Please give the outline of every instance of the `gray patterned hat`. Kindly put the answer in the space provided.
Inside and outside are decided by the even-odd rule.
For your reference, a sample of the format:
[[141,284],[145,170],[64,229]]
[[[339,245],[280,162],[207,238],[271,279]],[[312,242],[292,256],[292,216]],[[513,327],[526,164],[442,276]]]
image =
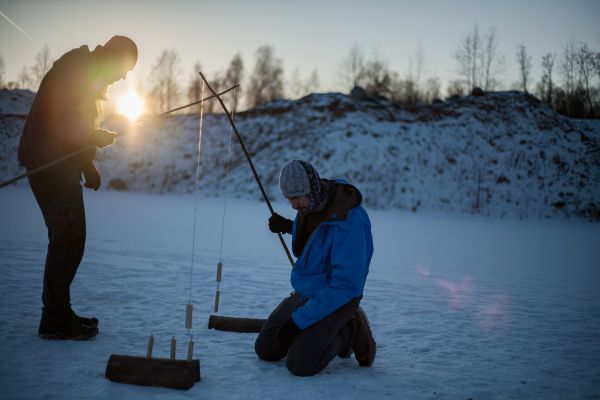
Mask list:
[[281,169],[279,179],[280,188],[283,196],[288,197],[302,196],[320,192],[320,178],[316,170],[307,162],[300,160],[294,159],[285,164]]

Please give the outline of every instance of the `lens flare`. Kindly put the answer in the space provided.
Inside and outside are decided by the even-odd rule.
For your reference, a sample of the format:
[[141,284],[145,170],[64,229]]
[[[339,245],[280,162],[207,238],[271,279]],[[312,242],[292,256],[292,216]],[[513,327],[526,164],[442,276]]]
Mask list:
[[144,110],[144,104],[142,99],[133,91],[129,91],[120,97],[118,104],[118,112],[123,115],[127,117],[131,122],[138,118]]

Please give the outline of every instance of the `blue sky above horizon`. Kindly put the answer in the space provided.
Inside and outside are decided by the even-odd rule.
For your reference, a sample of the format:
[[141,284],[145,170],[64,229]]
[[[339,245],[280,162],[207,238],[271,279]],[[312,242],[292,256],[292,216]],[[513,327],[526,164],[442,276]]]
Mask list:
[[22,28],[31,39],[22,33],[5,19],[0,16],[0,53],[5,59],[5,80],[16,80],[21,67],[33,65],[35,54],[47,43],[54,58],[83,43],[93,47],[104,42],[114,34],[128,35],[138,43],[140,54],[138,65],[130,75],[129,80],[147,85],[150,68],[162,50],[174,48],[180,53],[183,79],[187,82],[192,74],[192,65],[198,60],[208,74],[224,69],[236,52],[242,54],[247,76],[253,66],[255,49],[264,44],[274,45],[276,57],[283,59],[287,79],[297,69],[302,78],[307,78],[314,69],[318,71],[322,90],[341,90],[335,79],[339,64],[354,43],[358,43],[369,57],[375,50],[388,61],[390,68],[404,76],[415,63],[419,44],[424,56],[423,78],[436,76],[445,81],[457,78],[456,63],[452,56],[460,40],[477,24],[482,32],[495,28],[499,41],[499,53],[506,58],[506,67],[500,78],[507,85],[517,79],[515,55],[517,44],[524,43],[533,57],[534,79],[538,80],[540,57],[547,52],[560,53],[569,40],[586,42],[593,50],[600,51],[600,1],[588,0],[567,1],[549,0],[520,1],[510,0],[493,2],[465,0],[451,1],[313,1],[293,2],[264,0],[247,2],[236,0],[225,3],[201,1],[158,1],[106,0],[101,2],[68,0],[36,1],[0,0],[0,11]]

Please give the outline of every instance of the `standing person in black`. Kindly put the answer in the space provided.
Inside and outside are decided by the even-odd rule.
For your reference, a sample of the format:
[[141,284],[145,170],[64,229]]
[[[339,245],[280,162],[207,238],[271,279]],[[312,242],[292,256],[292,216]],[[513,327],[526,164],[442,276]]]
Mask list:
[[29,183],[41,211],[48,230],[49,241],[45,265],[42,297],[43,309],[38,332],[41,338],[59,339],[86,340],[98,334],[98,319],[79,317],[71,308],[70,287],[83,256],[86,236],[86,224],[81,182],[85,180],[84,187],[96,190],[100,187],[101,181],[100,175],[93,162],[97,148],[106,147],[114,142],[116,134],[98,128],[98,102],[105,99],[107,86],[124,78],[137,62],[137,46],[132,40],[124,36],[114,36],[103,46],[97,46],[92,52],[85,45],[70,51],[59,58],[44,77],[35,97],[22,134],[19,149],[19,162],[29,171],[85,147],[92,147],[90,150],[30,176]]

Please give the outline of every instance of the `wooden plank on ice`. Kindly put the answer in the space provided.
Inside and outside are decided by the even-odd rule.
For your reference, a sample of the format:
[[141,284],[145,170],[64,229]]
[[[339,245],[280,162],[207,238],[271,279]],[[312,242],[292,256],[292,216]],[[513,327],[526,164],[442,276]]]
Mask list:
[[241,318],[211,315],[209,318],[209,323],[208,325],[209,329],[213,329],[232,332],[249,333],[259,333],[266,322],[266,319]]
[[150,386],[159,386],[171,388],[188,390],[197,382],[201,380],[200,371],[200,363],[197,359],[192,361],[142,357],[112,354],[108,361],[105,376],[109,380],[122,383]]

